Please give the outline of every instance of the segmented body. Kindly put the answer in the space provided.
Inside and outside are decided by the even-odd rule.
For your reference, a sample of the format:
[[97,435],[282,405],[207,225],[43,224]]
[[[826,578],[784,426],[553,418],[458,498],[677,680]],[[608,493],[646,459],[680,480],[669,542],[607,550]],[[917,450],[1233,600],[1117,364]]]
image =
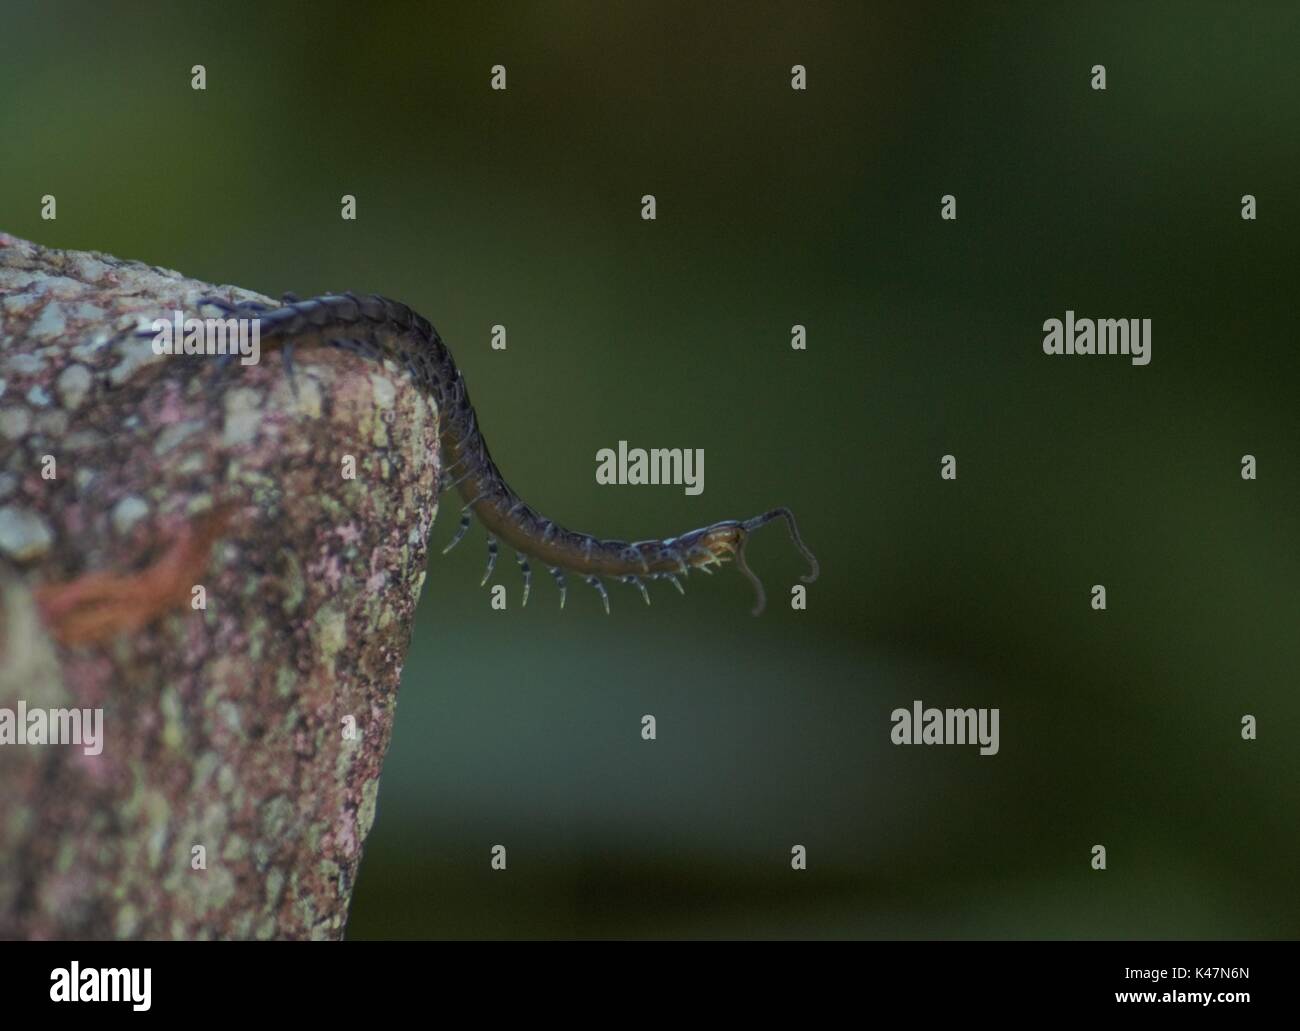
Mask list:
[[402,303],[374,295],[333,294],[302,300],[287,296],[281,308],[267,309],[259,305],[235,305],[215,297],[203,299],[232,314],[259,319],[262,347],[280,347],[291,374],[293,349],[317,344],[350,350],[376,360],[391,359],[410,374],[418,388],[436,402],[440,419],[440,443],[444,459],[442,491],[454,486],[466,502],[451,548],[464,536],[473,513],[489,533],[489,561],[483,584],[491,576],[498,552],[498,541],[514,549],[525,579],[524,604],[531,584],[530,558],[543,563],[556,579],[564,603],[567,573],[584,577],[600,594],[608,613],[610,601],[601,578],[617,579],[637,587],[649,602],[643,578],[668,579],[681,591],[679,577],[695,569],[706,571],[732,558],[758,591],[755,615],[761,613],[765,599],[761,584],[745,562],[744,547],[749,533],[771,520],[783,518],[810,567],[803,581],[812,582],[818,575],[818,562],[800,539],[793,514],[780,507],[749,520],[720,522],[673,537],[633,542],[603,539],[564,528],[533,509],[510,488],[489,453],[462,375],[451,354],[431,323]]

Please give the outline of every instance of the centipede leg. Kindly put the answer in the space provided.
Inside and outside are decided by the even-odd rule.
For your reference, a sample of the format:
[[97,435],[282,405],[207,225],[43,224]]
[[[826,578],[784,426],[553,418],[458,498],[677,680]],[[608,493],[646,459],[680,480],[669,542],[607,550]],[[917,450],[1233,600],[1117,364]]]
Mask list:
[[199,298],[194,302],[196,308],[200,309],[205,306],[217,307],[224,314],[232,314],[237,311],[239,306],[233,302],[225,298],[213,295],[206,295]]
[[608,593],[602,581],[596,576],[586,577],[586,582],[594,588],[601,597],[607,616],[611,611],[610,603]]
[[445,555],[457,545],[462,540],[469,528],[471,521],[471,513],[467,510],[462,512],[460,522],[457,530],[450,542],[444,548],[442,553]]
[[208,400],[213,403],[219,403],[229,376],[234,360],[234,354],[228,354],[216,356],[212,377],[207,384]]
[[444,474],[443,484],[439,489],[439,493],[444,493],[454,489],[467,479],[473,474],[473,470],[465,472],[462,476],[453,479],[448,472],[445,476]]
[[378,360],[382,358],[382,351],[371,341],[354,338],[331,338],[326,341],[328,345],[340,350],[358,355],[371,360]]
[[556,567],[550,567],[549,571],[555,580],[560,592],[560,608],[564,609],[567,593],[567,581],[563,571]]
[[721,566],[722,562],[711,552],[703,548],[698,547],[692,549],[690,553],[692,557],[697,554],[703,556],[704,561],[693,568],[711,576],[713,571],[711,567],[715,565]]
[[483,577],[480,586],[485,586],[490,578],[494,569],[498,555],[498,540],[493,536],[489,535],[487,544],[488,556],[487,566]]
[[293,360],[296,344],[290,340],[283,343],[281,350],[282,367],[287,378],[294,398],[298,400],[299,394],[295,368]]
[[685,591],[684,587],[675,574],[671,573],[664,573],[659,576],[670,581],[680,594],[684,595]]
[[641,565],[643,573],[648,575],[650,572],[650,566],[646,553],[642,549],[635,545],[630,545],[620,553],[620,558],[628,563],[637,562]]
[[622,582],[631,584],[638,588],[646,604],[650,605],[651,601],[647,587],[641,579],[634,575],[626,575],[621,578]]
[[531,584],[531,569],[524,554],[516,552],[516,560],[522,573],[524,582],[523,592],[521,605],[526,606],[530,594]]
[[[455,459],[444,464],[443,468],[444,472],[450,473],[451,470],[460,465],[469,457],[468,453],[464,447],[455,447],[456,453]],[[454,445],[447,445],[444,440],[444,445],[449,453],[453,450]]]

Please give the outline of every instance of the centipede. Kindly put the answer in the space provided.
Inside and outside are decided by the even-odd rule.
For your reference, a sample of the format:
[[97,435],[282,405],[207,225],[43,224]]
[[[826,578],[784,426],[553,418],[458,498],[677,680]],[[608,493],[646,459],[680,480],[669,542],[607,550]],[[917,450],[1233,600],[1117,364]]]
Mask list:
[[278,348],[290,383],[294,385],[294,353],[298,348],[317,345],[344,350],[378,362],[390,360],[410,375],[417,388],[435,402],[439,415],[439,444],[444,458],[437,496],[455,490],[463,502],[456,531],[443,550],[444,555],[460,543],[476,518],[487,533],[487,566],[480,586],[491,580],[502,546],[513,550],[523,580],[522,605],[526,605],[531,590],[533,561],[545,567],[556,583],[563,609],[571,576],[583,580],[597,592],[607,615],[612,611],[606,581],[620,582],[638,589],[645,603],[651,602],[646,581],[667,581],[684,594],[683,580],[693,571],[709,574],[730,560],[755,589],[754,616],[762,614],[767,600],[763,584],[746,560],[746,545],[751,535],[770,522],[783,521],[809,569],[800,578],[810,584],[819,576],[819,562],[801,537],[794,515],[788,507],[773,508],[749,519],[721,521],[674,536],[637,541],[606,539],[568,529],[533,509],[512,490],[491,457],[463,376],[445,342],[429,320],[402,303],[382,296],[342,293],[304,299],[285,293],[279,307],[212,296],[200,298],[198,306],[213,305],[228,316],[258,319],[262,348]]

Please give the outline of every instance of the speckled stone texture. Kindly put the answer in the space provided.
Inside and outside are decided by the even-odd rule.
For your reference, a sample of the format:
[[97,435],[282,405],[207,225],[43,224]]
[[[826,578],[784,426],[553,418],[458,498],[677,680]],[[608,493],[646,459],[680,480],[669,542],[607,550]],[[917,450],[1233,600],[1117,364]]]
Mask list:
[[[207,294],[267,302],[265,297],[102,254],[49,250],[0,233],[0,708],[103,708],[104,744],[98,756],[74,745],[0,744],[0,938],[340,938],[376,798],[436,506],[438,413],[398,370],[334,350],[298,349],[296,398],[275,350],[214,386],[210,360],[159,356],[136,331]],[[54,642],[35,601],[40,588],[102,572],[130,574],[149,568],[191,522],[218,504],[233,504],[233,518],[195,582],[206,590],[206,608],[182,603],[139,631],[100,644],[65,646]],[[355,457],[355,480],[344,476],[346,455]]]

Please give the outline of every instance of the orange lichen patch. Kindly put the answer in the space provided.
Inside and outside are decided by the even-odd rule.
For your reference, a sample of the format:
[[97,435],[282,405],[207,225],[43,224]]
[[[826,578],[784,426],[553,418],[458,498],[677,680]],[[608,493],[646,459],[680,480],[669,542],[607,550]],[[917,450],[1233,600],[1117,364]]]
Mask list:
[[42,585],[34,591],[40,616],[56,640],[65,645],[96,644],[117,635],[135,633],[173,609],[186,604],[196,580],[207,568],[213,543],[224,533],[233,514],[233,506],[221,506],[200,516],[182,528],[176,541],[153,563],[137,573],[93,572],[67,582]]

